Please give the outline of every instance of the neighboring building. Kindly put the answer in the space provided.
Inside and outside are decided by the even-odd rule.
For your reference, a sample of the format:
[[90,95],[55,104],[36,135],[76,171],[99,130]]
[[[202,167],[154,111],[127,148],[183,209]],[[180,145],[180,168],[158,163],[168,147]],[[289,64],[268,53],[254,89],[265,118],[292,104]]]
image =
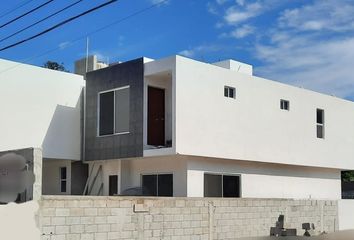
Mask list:
[[109,65],[105,63],[98,60],[97,56],[93,55],[86,57],[75,62],[75,74],[85,76],[86,72],[88,72],[104,68],[108,66]]
[[[0,59],[0,108],[1,112],[0,123],[0,156],[9,152],[14,152],[23,156],[30,162],[30,168],[40,169],[36,171],[36,184],[42,187],[42,194],[63,194],[82,193],[83,187],[77,185],[82,181],[84,186],[87,176],[86,172],[81,161],[81,94],[85,83],[82,76],[47,69]],[[34,149],[41,149],[40,153]],[[32,199],[31,195],[28,199]]]
[[154,60],[143,58],[114,65],[87,74],[86,85],[85,149],[85,162],[89,164],[89,178],[86,193],[94,195],[114,195],[132,187],[142,186],[144,190],[155,196],[220,197],[292,198],[341,199],[341,170],[354,169],[354,103],[349,101],[253,76],[252,66],[231,60],[209,64],[178,56],[174,56],[160,60]]

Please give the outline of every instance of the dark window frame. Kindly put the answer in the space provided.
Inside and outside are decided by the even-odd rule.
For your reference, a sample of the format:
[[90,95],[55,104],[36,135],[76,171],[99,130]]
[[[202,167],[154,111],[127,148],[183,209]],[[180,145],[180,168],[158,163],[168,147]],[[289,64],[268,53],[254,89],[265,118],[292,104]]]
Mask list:
[[[172,173],[143,173],[145,174],[141,174],[141,184],[142,188],[144,188],[143,179],[145,177],[153,177],[156,182],[155,181],[155,185],[156,191],[154,188],[153,192],[148,196],[166,197],[173,197],[174,190],[173,185],[173,178],[174,174]],[[167,195],[160,192],[159,189],[159,185],[160,185],[159,181],[159,177],[161,177],[162,176],[167,176],[171,177],[171,185],[170,194]],[[144,192],[144,189],[143,190]]]
[[[63,193],[67,193],[67,182],[68,178],[67,173],[68,175],[67,167],[65,166],[61,167],[59,167],[59,180],[60,192]],[[65,176],[64,178],[63,174],[63,170],[64,170]]]
[[[204,197],[208,197],[209,196],[205,196],[205,176],[208,175],[221,177],[221,187],[220,185],[221,192],[221,196],[217,196],[215,197],[228,198],[241,198],[242,196],[242,187],[241,189],[242,175],[240,174],[225,174],[217,173],[205,172],[204,175],[204,180],[203,187]],[[225,191],[224,187],[225,189],[224,183],[225,179],[224,178],[226,177],[238,177],[238,192],[237,196],[225,196],[224,191]]]
[[316,111],[316,137],[319,139],[324,139],[325,137],[325,113],[324,109],[317,108]]
[[224,86],[224,97],[236,99],[236,88],[234,87],[228,86]]
[[280,100],[280,108],[281,110],[285,110],[290,111],[290,102],[289,100],[281,99]]
[[[98,101],[97,108],[97,137],[102,137],[116,135],[120,135],[129,134],[130,132],[130,123],[129,125],[130,119],[130,84],[125,86],[113,89],[106,90],[104,91],[98,92],[97,103]],[[129,91],[128,95],[129,97],[128,102],[129,107],[128,126],[129,130],[128,131],[116,132],[117,128],[116,123],[117,122],[116,115],[116,109],[117,111],[116,102],[116,92],[120,91],[121,90],[125,90],[128,89]],[[101,133],[101,95],[105,94],[109,94],[107,93],[113,93],[113,114],[112,122],[113,126],[112,127],[112,131],[108,133]]]

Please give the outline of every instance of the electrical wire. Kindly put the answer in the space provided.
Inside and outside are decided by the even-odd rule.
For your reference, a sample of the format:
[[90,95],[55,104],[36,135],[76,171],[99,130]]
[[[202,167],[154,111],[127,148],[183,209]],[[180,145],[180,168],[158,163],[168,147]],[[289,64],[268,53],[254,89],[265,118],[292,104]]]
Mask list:
[[[162,0],[159,2],[151,5],[147,7],[137,11],[127,16],[117,20],[111,23],[100,28],[90,32],[78,38],[74,39],[70,41],[66,44],[66,47],[72,46],[78,42],[82,40],[87,38],[87,37],[97,33],[98,32],[102,31],[114,25],[118,24],[138,15],[148,11],[165,3],[169,1],[170,0]],[[22,60],[24,62],[22,63],[20,62],[13,66],[0,71],[0,75],[6,72],[16,68],[22,65],[26,64],[30,61],[47,55],[62,49],[62,48],[63,47],[59,46],[57,47],[49,50],[37,55],[35,55],[26,59]]]
[[29,1],[25,1],[17,5],[13,8],[5,12],[1,15],[0,14],[0,19],[10,14],[20,8],[28,4],[33,1],[35,0],[27,0]]
[[0,42],[2,42],[28,29],[33,27],[46,20],[56,15],[57,15],[62,12],[78,4],[84,0],[79,0],[67,6],[52,14],[24,28],[8,36],[1,39],[0,38]]
[[63,21],[41,32],[32,36],[22,40],[15,43],[2,48],[0,48],[0,52],[14,47],[24,43],[31,40],[39,37],[40,36],[52,31],[57,28],[61,27],[61,26],[66,24],[74,20],[90,13],[106,6],[118,1],[119,0],[110,0],[110,1],[97,6],[86,11],[80,14]]
[[4,24],[0,25],[0,28],[2,28],[22,18],[40,9],[45,6],[54,1],[55,0],[50,0],[38,6],[23,14],[9,21]]

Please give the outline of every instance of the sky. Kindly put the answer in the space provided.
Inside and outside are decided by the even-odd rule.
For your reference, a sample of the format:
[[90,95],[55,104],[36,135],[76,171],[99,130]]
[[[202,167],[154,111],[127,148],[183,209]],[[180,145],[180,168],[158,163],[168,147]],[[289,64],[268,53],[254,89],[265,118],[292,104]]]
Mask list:
[[[89,53],[98,55],[101,61],[111,62],[124,61],[144,56],[157,59],[177,54],[210,63],[226,59],[233,59],[253,65],[254,75],[344,98],[354,101],[354,0],[166,0],[162,3],[139,14],[134,14],[159,2],[162,0],[120,0],[113,4],[81,18],[34,40],[13,48],[0,52],[0,58],[32,64],[40,66],[48,60],[60,62],[68,69],[72,71],[74,61],[86,56],[86,36],[89,36]],[[83,0],[80,4],[38,25],[0,43],[0,48],[33,35],[57,23],[102,3],[107,0]],[[0,39],[76,1],[77,0],[55,0],[45,7],[7,26],[0,28]],[[34,0],[8,15],[1,17],[6,12],[26,1],[22,0],[3,0],[0,12],[0,25],[25,12],[48,0]]]

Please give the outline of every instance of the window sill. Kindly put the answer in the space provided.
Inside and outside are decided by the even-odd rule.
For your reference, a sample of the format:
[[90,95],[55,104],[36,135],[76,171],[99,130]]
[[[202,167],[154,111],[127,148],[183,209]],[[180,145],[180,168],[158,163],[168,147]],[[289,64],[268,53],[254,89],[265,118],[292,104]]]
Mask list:
[[105,135],[98,135],[96,136],[100,138],[103,137],[108,137],[112,136],[123,135],[130,134],[130,132],[120,132],[122,133],[117,133]]

